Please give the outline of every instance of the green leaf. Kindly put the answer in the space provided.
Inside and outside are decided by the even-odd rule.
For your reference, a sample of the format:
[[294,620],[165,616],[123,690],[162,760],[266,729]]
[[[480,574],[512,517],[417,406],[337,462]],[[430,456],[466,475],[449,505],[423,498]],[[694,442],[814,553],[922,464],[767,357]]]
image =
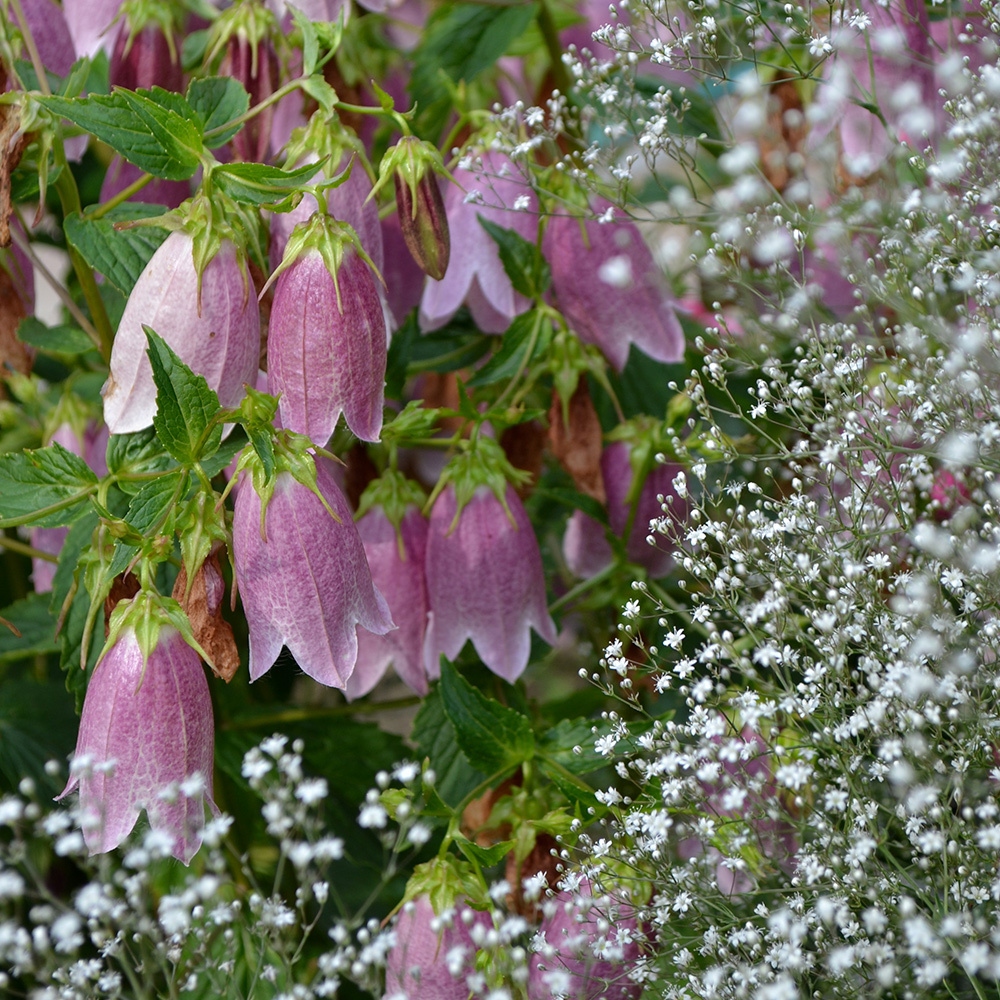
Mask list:
[[[184,470],[175,469],[145,484],[132,499],[124,519],[131,527],[144,536],[150,535],[154,529],[162,532],[167,516],[184,497],[178,490],[187,474]],[[136,547],[120,540],[116,546],[109,573],[115,577],[124,571],[137,551]]]
[[580,816],[586,815],[591,820],[598,818],[606,812],[606,806],[598,800],[593,789],[579,778],[549,764],[545,759],[541,759],[539,765],[541,770],[570,802],[579,807]]
[[205,145],[210,149],[215,149],[227,142],[244,127],[242,123],[231,126],[213,134],[209,134],[246,113],[249,107],[249,94],[237,80],[229,77],[210,77],[192,81],[187,92],[187,101],[200,120],[203,128]]
[[[574,774],[587,774],[607,765],[609,760],[595,750],[595,743],[598,738],[611,732],[612,724],[604,720],[563,719],[538,739],[538,754],[555,762]],[[580,753],[574,752],[578,746]]]
[[98,480],[85,461],[59,445],[55,444],[46,448],[0,456],[0,526],[7,527],[29,523],[41,527],[53,527],[71,524],[85,510],[87,498],[95,491]]
[[493,67],[508,48],[524,31],[536,15],[537,7],[535,3],[496,5],[466,3],[442,7],[428,22],[420,45],[415,54],[411,83],[411,96],[421,110],[420,116],[432,131],[438,131],[452,108],[447,90],[441,86],[441,72],[454,83],[461,81],[471,82],[482,72]]
[[234,163],[215,168],[211,176],[218,187],[236,201],[256,205],[267,205],[279,200],[297,189],[321,168],[323,162],[316,162],[291,170],[284,170],[278,167],[255,163]]
[[434,787],[441,800],[453,809],[474,789],[485,781],[486,775],[471,766],[458,745],[455,729],[445,713],[439,685],[432,689],[424,699],[414,722],[412,737],[422,757],[428,758],[435,775]]
[[148,327],[143,326],[149,345],[148,353],[157,390],[157,412],[154,418],[154,427],[163,444],[173,457],[182,464],[189,464],[211,457],[219,446],[223,429],[221,422],[208,432],[209,423],[221,408],[216,394],[208,385],[203,376],[194,374],[171,349],[161,337]]
[[486,697],[462,678],[456,669],[446,658],[442,658],[440,690],[445,713],[455,729],[457,743],[470,763],[487,774],[511,771],[534,754],[534,740],[530,720],[515,710]]
[[480,215],[476,215],[480,224],[497,244],[501,262],[516,291],[531,299],[540,298],[548,288],[551,280],[550,268],[536,244],[526,240],[513,230],[501,227]]
[[508,840],[499,842],[487,848],[482,847],[473,841],[458,833],[454,838],[454,842],[466,857],[471,861],[483,867],[492,867],[502,862],[506,856],[514,848],[514,840]]
[[36,655],[54,653],[59,649],[55,633],[56,621],[49,608],[49,594],[33,594],[0,611],[0,615],[15,626],[21,634],[17,635],[0,622],[0,662],[10,662]]
[[114,435],[110,438],[106,454],[106,461],[109,473],[118,480],[118,484],[123,491],[130,493],[138,492],[145,482],[131,482],[130,477],[146,477],[149,473],[165,471],[173,464],[173,460],[166,451],[154,428],[150,427],[138,432],[128,434]]
[[39,97],[39,101],[51,112],[74,123],[110,146],[130,162],[155,176],[172,180],[183,180],[192,176],[198,168],[203,149],[200,128],[192,119],[177,111],[184,98],[156,88],[152,91],[134,92],[120,89],[111,95],[95,95],[84,98]]
[[94,349],[94,344],[84,332],[77,327],[66,325],[48,327],[32,315],[21,321],[17,330],[17,337],[21,342],[32,346],[45,353],[78,355]]
[[290,12],[296,25],[302,34],[302,56],[303,62],[302,75],[310,76],[316,71],[318,59],[319,45],[318,34],[311,20],[296,6],[290,3],[285,5]]
[[463,309],[446,327],[414,338],[408,345],[407,372],[409,377],[428,371],[443,373],[471,366],[486,354],[491,344],[491,339],[478,331]]
[[155,252],[168,236],[168,232],[156,226],[144,226],[121,230],[115,229],[115,222],[161,215],[166,206],[131,204],[120,208],[97,220],[75,214],[67,216],[63,223],[68,242],[77,250],[88,264],[103,275],[127,297],[138,278]]
[[552,337],[552,324],[548,317],[537,310],[531,310],[514,318],[510,326],[502,336],[499,349],[465,384],[470,388],[513,378],[536,358],[544,356],[548,350]]
[[70,527],[59,555],[59,562],[53,580],[52,591],[48,601],[48,607],[54,621],[62,610],[62,606],[73,584],[84,550],[91,545],[94,531],[99,522],[99,514],[91,508]]
[[31,777],[43,796],[55,795],[61,790],[64,778],[47,774],[45,766],[49,760],[65,761],[75,745],[77,723],[71,701],[55,684],[25,679],[5,680],[0,705],[0,772],[8,788],[14,789],[24,777]]

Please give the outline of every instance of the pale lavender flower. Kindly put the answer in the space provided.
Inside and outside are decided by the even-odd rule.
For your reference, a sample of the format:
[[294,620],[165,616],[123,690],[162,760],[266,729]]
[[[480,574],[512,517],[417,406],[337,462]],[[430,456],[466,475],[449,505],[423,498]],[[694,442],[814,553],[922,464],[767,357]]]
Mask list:
[[193,257],[191,235],[174,231],[156,251],[132,289],[115,338],[110,361],[111,373],[104,389],[104,417],[112,434],[135,432],[151,425],[156,412],[156,395],[143,324],[155,330],[193,371],[204,376],[224,407],[237,406],[244,394],[244,384],[253,384],[258,368],[260,341],[259,310],[247,267],[232,242],[225,241],[203,271],[200,287]]
[[427,621],[428,602],[424,571],[428,528],[427,521],[417,506],[410,506],[403,517],[398,533],[383,509],[375,506],[358,521],[357,528],[363,543],[374,585],[384,596],[397,628],[383,635],[374,634],[364,629],[358,633],[358,652],[356,668],[346,684],[349,698],[361,697],[373,688],[391,663],[402,680],[419,695],[428,694],[428,680],[423,661],[423,647]]
[[409,1000],[467,1000],[471,992],[465,977],[474,970],[476,949],[471,932],[476,925],[486,930],[493,928],[489,914],[472,910],[464,901],[459,901],[450,912],[446,921],[435,917],[433,906],[427,896],[422,896],[403,907],[395,926],[395,944],[387,958],[385,998],[405,996]]
[[262,525],[260,496],[246,479],[237,493],[233,525],[233,554],[237,580],[249,628],[251,681],[267,673],[285,644],[303,671],[321,683],[342,689],[355,668],[358,648],[357,625],[381,635],[394,627],[386,601],[373,584],[365,553],[347,501],[337,487],[329,460],[316,458],[316,487],[340,520],[335,519],[316,494],[284,471],[279,473]]
[[[173,838],[172,854],[187,864],[200,845],[206,795],[211,803],[214,733],[211,701],[200,657],[173,626],[164,625],[146,663],[135,630],[127,624],[97,666],[87,689],[75,754],[76,769],[62,795],[79,787],[84,836],[91,854],[114,850],[129,835],[144,808],[154,829]],[[183,784],[188,791],[200,785],[201,789],[189,795],[179,788]]]
[[618,212],[615,221],[602,223],[561,216],[549,220],[542,246],[551,267],[553,298],[575,334],[586,343],[595,344],[619,372],[625,367],[631,343],[659,362],[671,363],[684,360],[684,336],[675,311],[675,301],[637,227]]
[[535,532],[514,489],[507,485],[504,505],[487,485],[478,487],[456,518],[457,502],[455,487],[450,484],[443,489],[432,508],[428,534],[426,572],[430,610],[425,643],[425,666],[429,677],[439,677],[441,654],[453,661],[470,638],[485,666],[511,683],[523,672],[529,659],[531,628],[551,645],[556,641],[556,627],[546,607],[545,581]]
[[[479,216],[504,228],[512,229],[525,239],[533,241],[537,230],[537,200],[524,183],[516,181],[506,160],[495,156],[484,163],[488,173],[480,174],[459,168],[453,172],[458,184],[449,184],[444,199],[451,244],[449,268],[441,281],[427,280],[420,307],[420,322],[424,331],[443,327],[464,303],[480,329],[487,333],[503,333],[516,316],[529,308],[529,300],[516,292],[500,261],[497,244],[480,223]],[[512,208],[520,196],[528,199],[528,209],[516,211]]]

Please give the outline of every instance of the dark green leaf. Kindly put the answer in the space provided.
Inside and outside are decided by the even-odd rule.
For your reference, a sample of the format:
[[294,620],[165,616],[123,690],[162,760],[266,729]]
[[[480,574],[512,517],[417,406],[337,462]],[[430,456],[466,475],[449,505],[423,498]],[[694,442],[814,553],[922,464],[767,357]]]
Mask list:
[[211,458],[201,462],[202,469],[210,479],[217,475],[229,466],[238,453],[247,445],[247,438],[240,427],[236,427],[230,435],[223,440],[219,448]]
[[538,486],[534,492],[539,498],[545,498],[553,500],[571,510],[579,509],[592,518],[605,525],[608,523],[607,511],[604,505],[600,503],[595,499],[577,490],[558,486]]
[[278,167],[255,163],[233,163],[214,169],[212,176],[218,187],[236,201],[256,205],[266,205],[282,199],[286,195],[298,188],[319,170],[323,163],[311,163],[293,170],[284,170]]
[[76,593],[59,637],[60,643],[60,665],[66,676],[66,688],[74,695],[76,711],[81,711],[89,677],[103,647],[104,641],[104,631],[100,624],[92,628],[86,660],[87,670],[81,669],[81,651],[87,617],[90,611],[91,597],[82,582]]
[[[40,102],[53,113],[71,121],[110,146],[130,162],[157,177],[174,180],[190,178],[198,168],[203,147],[199,127],[190,118],[178,113],[180,95],[165,97],[168,91],[136,92],[120,89],[111,95],[95,95],[83,98],[40,97]],[[156,99],[161,99],[173,107],[166,107]]]
[[[130,502],[125,521],[143,536],[151,535],[154,530],[161,531],[166,517],[184,495],[176,492],[186,474],[183,470],[175,469],[145,484]],[[138,550],[134,546],[118,540],[109,572],[114,576],[124,572]]]
[[112,436],[109,441],[106,456],[106,460],[109,474],[118,478],[120,487],[125,491],[131,493],[137,492],[145,483],[130,481],[130,477],[146,476],[150,473],[165,471],[174,463],[157,436],[155,429],[151,427],[138,432]]
[[209,42],[211,33],[210,29],[207,28],[191,32],[184,37],[181,52],[181,64],[185,73],[192,73],[201,67]]
[[85,509],[87,497],[95,491],[97,478],[85,461],[59,445],[55,444],[46,448],[0,456],[0,515],[4,526],[29,523],[42,527],[53,527],[71,524]]
[[531,758],[534,752],[534,741],[530,720],[516,711],[488,698],[465,681],[450,662],[442,657],[440,690],[445,713],[455,729],[457,743],[472,766],[489,774],[512,770],[523,762]]
[[[603,720],[578,719],[563,719],[538,739],[538,754],[554,761],[570,772],[580,775],[589,773],[607,765],[607,759],[595,750],[595,741],[601,736],[611,732],[611,724]],[[579,747],[580,753],[573,752]]]
[[18,601],[0,612],[0,616],[15,625],[21,634],[16,636],[7,626],[0,623],[0,662],[9,662],[40,654],[57,652],[58,645],[55,633],[56,621],[49,608],[49,596],[45,594],[31,594],[26,598]]
[[84,549],[92,543],[93,533],[99,522],[99,515],[92,508],[71,526],[59,554],[59,562],[53,580],[51,596],[49,595],[48,607],[55,621],[61,611],[63,604],[73,584]]
[[486,776],[469,764],[458,744],[454,727],[445,713],[439,686],[434,688],[424,699],[414,722],[412,737],[422,757],[427,757],[436,776],[434,787],[441,799],[451,807],[457,806],[468,794],[485,780]]
[[497,244],[501,262],[516,291],[530,299],[540,298],[548,288],[551,280],[550,268],[536,244],[526,240],[513,230],[504,228],[492,222],[481,215],[477,215],[480,224]]
[[558,789],[573,803],[579,806],[581,815],[587,815],[591,819],[599,818],[606,811],[606,807],[597,799],[593,789],[580,779],[546,763],[544,759],[540,761],[540,768]]
[[169,234],[167,230],[154,226],[143,226],[116,231],[113,223],[130,219],[158,216],[165,211],[165,206],[132,204],[98,219],[90,219],[85,216],[71,215],[65,218],[64,227],[67,239],[91,267],[105,275],[112,284],[127,296],[150,259]]
[[516,317],[502,337],[499,349],[465,384],[471,388],[513,378],[536,358],[543,356],[548,350],[552,337],[552,326],[549,318],[537,310],[531,310]]
[[411,84],[411,96],[420,109],[420,117],[432,131],[438,131],[451,108],[448,92],[441,84],[440,73],[455,83],[462,81],[471,82],[482,72],[494,66],[535,17],[537,10],[536,3],[497,5],[465,3],[442,7],[428,22],[421,44],[415,53]]
[[28,344],[46,353],[65,354],[82,354],[94,349],[94,344],[80,328],[67,325],[48,327],[32,315],[20,322],[17,331],[17,337],[23,343]]
[[459,834],[455,836],[454,842],[466,857],[471,861],[483,867],[491,867],[502,862],[508,853],[513,849],[515,842],[510,840],[500,842],[485,848]]
[[208,433],[209,422],[221,409],[216,393],[209,387],[204,377],[193,373],[155,332],[144,326],[149,346],[148,353],[157,390],[157,412],[153,422],[156,433],[172,456],[183,464],[193,463],[211,457],[219,447],[223,428],[220,422]]
[[64,778],[49,776],[44,767],[49,760],[65,761],[72,752],[75,743],[77,724],[71,699],[54,684],[24,679],[5,681],[0,706],[0,773],[8,787],[14,789],[25,776],[33,779],[41,795],[54,795],[61,791]]
[[463,311],[444,328],[419,336],[415,336],[409,344],[409,356],[406,360],[408,377],[429,371],[444,373],[471,366],[486,354],[490,347],[491,339],[480,332],[469,319],[468,314]]
[[205,134],[205,145],[211,149],[217,148],[232,138],[244,126],[238,123],[216,133],[212,132],[244,114],[249,109],[249,94],[238,81],[230,77],[211,77],[192,81],[187,91],[187,102],[200,118]]

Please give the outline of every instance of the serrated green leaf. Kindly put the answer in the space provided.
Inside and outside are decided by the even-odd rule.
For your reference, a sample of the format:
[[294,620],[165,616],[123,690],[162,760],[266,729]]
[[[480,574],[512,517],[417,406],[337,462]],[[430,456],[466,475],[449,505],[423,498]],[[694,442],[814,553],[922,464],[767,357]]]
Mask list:
[[488,774],[510,771],[533,756],[534,740],[530,720],[515,710],[486,697],[464,679],[450,662],[442,657],[440,690],[445,713],[455,729],[456,741],[471,765]]
[[99,219],[91,219],[76,214],[67,216],[64,222],[64,230],[68,241],[81,255],[90,266],[101,273],[127,297],[138,278],[155,252],[168,236],[167,230],[154,226],[144,226],[121,230],[115,229],[114,222],[128,219],[157,216],[165,212],[165,206],[132,204],[123,212],[115,211]]
[[266,205],[282,199],[287,194],[297,189],[320,169],[322,162],[316,162],[291,170],[284,170],[278,167],[255,163],[236,163],[217,167],[212,174],[213,180],[219,188],[236,201],[254,205]]
[[221,422],[208,432],[209,422],[221,409],[216,393],[208,385],[203,376],[193,373],[156,332],[144,325],[149,346],[148,354],[157,391],[157,412],[154,418],[154,428],[164,446],[180,464],[194,463],[211,457],[219,447],[223,430]]
[[147,476],[151,473],[164,471],[174,464],[171,456],[167,453],[154,428],[150,427],[138,432],[112,436],[109,441],[106,456],[106,462],[110,474],[118,479],[118,484],[124,492],[133,493],[138,492],[145,482],[131,482],[130,477]]
[[536,244],[526,240],[513,230],[501,227],[480,215],[476,215],[480,224],[497,244],[501,262],[516,291],[530,299],[540,298],[548,288],[551,281],[550,269]]
[[211,77],[192,81],[187,92],[187,102],[200,119],[204,133],[204,141],[207,148],[214,150],[228,141],[244,127],[242,123],[223,128],[227,124],[246,113],[249,107],[249,94],[238,81],[230,77]]
[[55,632],[56,621],[49,608],[49,594],[32,594],[0,611],[0,616],[15,626],[21,634],[17,635],[0,622],[0,662],[11,662],[40,654],[54,653],[59,649]]
[[32,346],[45,353],[78,355],[94,349],[94,344],[80,328],[67,325],[48,327],[32,315],[21,321],[17,330],[17,337],[21,342]]
[[[171,107],[163,106],[152,96],[153,92],[136,92],[120,89],[111,95],[94,95],[84,98],[40,97],[39,101],[51,112],[74,123],[104,142],[130,162],[155,176],[171,180],[183,180],[192,176],[198,168],[203,147],[199,125],[176,110],[183,99],[179,94],[161,98]],[[172,92],[157,90],[158,95],[167,95]]]
[[[131,500],[124,520],[141,535],[149,535],[155,530],[162,530],[167,516],[184,497],[177,492],[186,476],[185,470],[175,469],[145,484]],[[138,550],[135,546],[119,541],[116,545],[109,572],[113,577],[124,572]]]
[[469,860],[483,867],[491,867],[501,863],[514,846],[514,840],[506,840],[485,848],[458,833],[452,840]]
[[531,310],[516,317],[502,336],[499,349],[465,384],[471,388],[513,378],[536,358],[543,356],[547,352],[553,335],[551,320],[538,310]]
[[97,477],[84,460],[57,444],[46,448],[0,456],[0,526],[7,527],[30,523],[40,527],[56,527],[70,524],[83,513],[88,498],[96,489]]
[[454,728],[445,713],[439,687],[435,687],[424,699],[414,722],[412,737],[422,757],[428,758],[435,775],[434,787],[441,799],[449,808],[454,808],[474,789],[483,783],[487,775],[471,766],[458,745]]
[[305,93],[316,101],[321,111],[327,116],[331,115],[338,99],[336,91],[324,78],[321,74],[314,74],[303,81],[301,88]]
[[540,769],[568,800],[578,807],[581,815],[585,815],[591,820],[599,818],[606,812],[606,807],[597,798],[593,789],[577,777],[550,765],[543,758],[539,763]]
[[[538,753],[555,762],[573,774],[581,775],[589,773],[607,765],[607,759],[595,750],[595,743],[598,738],[611,732],[611,724],[605,720],[591,720],[579,718],[562,720],[538,738]],[[580,753],[574,752],[578,746]]]
[[508,48],[524,31],[536,15],[537,3],[498,5],[465,3],[442,7],[427,23],[422,41],[415,54],[411,82],[411,96],[419,108],[418,117],[429,131],[438,133],[451,109],[448,92],[441,84],[440,73],[455,83],[462,81],[471,82],[482,72],[494,66]]

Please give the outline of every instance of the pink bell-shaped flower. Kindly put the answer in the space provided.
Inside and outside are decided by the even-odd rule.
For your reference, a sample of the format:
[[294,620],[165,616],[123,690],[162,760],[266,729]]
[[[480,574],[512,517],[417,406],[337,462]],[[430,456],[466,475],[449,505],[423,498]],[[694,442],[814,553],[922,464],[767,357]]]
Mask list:
[[475,911],[460,899],[453,908],[438,916],[435,912],[429,898],[423,895],[404,905],[395,926],[395,944],[387,958],[385,1000],[467,1000],[471,993],[466,977],[474,970],[476,947],[473,937],[473,928],[491,929],[493,925],[488,913]]
[[[402,680],[419,695],[427,695],[428,680],[423,660],[423,650],[428,608],[425,568],[428,524],[419,507],[419,487],[417,502],[406,502],[406,494],[401,495],[398,507],[374,505],[356,522],[375,586],[384,596],[397,628],[381,636],[364,630],[358,633],[358,656],[355,670],[347,682],[346,692],[349,698],[361,697],[373,688],[391,663]],[[379,484],[392,474],[386,473]],[[411,484],[404,481],[403,490]]]
[[87,688],[71,777],[62,796],[79,787],[84,838],[91,853],[103,853],[118,847],[132,830],[143,808],[152,827],[173,837],[173,855],[187,864],[200,846],[206,796],[211,804],[214,736],[212,705],[200,656],[169,619],[159,623],[151,635],[141,595],[117,609],[112,619],[111,644],[98,664]]
[[514,318],[529,307],[529,300],[515,291],[501,263],[497,244],[480,223],[478,215],[504,228],[513,230],[526,239],[533,240],[537,229],[537,200],[527,185],[516,180],[509,163],[497,156],[485,162],[486,173],[481,174],[459,168],[453,172],[457,184],[449,184],[444,199],[450,237],[450,257],[447,270],[442,280],[427,279],[420,307],[420,323],[423,330],[435,330],[445,325],[464,303],[481,330],[492,334],[503,333]]
[[173,232],[155,252],[131,292],[115,337],[110,362],[111,373],[103,391],[105,420],[112,434],[135,432],[151,425],[156,412],[156,390],[146,349],[145,325],[155,330],[194,372],[204,376],[224,407],[237,406],[244,394],[244,384],[253,384],[258,368],[260,345],[259,310],[246,263],[233,243],[226,239],[204,269],[200,281],[194,261],[192,237],[183,231]]
[[641,993],[641,984],[628,979],[628,969],[640,958],[639,931],[633,907],[608,897],[594,898],[589,880],[583,879],[576,892],[563,891],[543,904],[544,917],[534,943],[536,951],[531,960],[528,984],[528,1000],[550,1000],[553,996],[580,1000],[634,1000]]
[[[675,463],[654,464],[644,476],[635,497],[636,473],[632,463],[633,448],[626,440],[616,440],[606,447],[601,458],[601,469],[606,491],[609,527],[613,533],[625,539],[627,557],[631,561],[645,567],[653,578],[666,575],[674,563],[666,538],[656,535],[657,545],[649,545],[650,522],[668,516],[674,519],[684,516],[686,508],[676,497],[673,482],[683,467]],[[563,541],[563,552],[570,570],[577,576],[589,579],[613,561],[613,553],[602,525],[578,509],[570,516]],[[659,496],[674,498],[665,516]],[[633,498],[636,510],[632,516]]]
[[585,343],[595,344],[618,371],[624,369],[632,342],[652,359],[670,364],[684,359],[684,335],[674,310],[675,303],[636,225],[616,215],[617,221],[599,222],[559,216],[549,219],[542,247],[551,268],[553,298],[575,334]]
[[377,441],[381,433],[387,353],[387,341],[384,315],[373,272],[352,229],[319,214],[290,238],[272,302],[268,340],[268,391],[278,397],[283,427],[305,435],[319,445],[327,443],[342,412],[350,429],[362,440]]
[[[550,645],[556,642],[556,627],[547,610],[545,584],[540,554],[533,527],[515,490],[508,483],[498,495],[495,485],[459,479],[457,483],[448,482],[437,498],[431,511],[427,545],[426,574],[430,610],[425,641],[425,666],[429,677],[439,677],[441,654],[453,661],[470,638],[485,666],[512,684],[526,668],[530,652],[531,627]],[[499,452],[499,446],[481,437],[476,448],[481,451],[489,444]],[[457,487],[462,491],[464,503],[460,503]]]
[[373,584],[363,546],[347,502],[337,486],[329,459],[315,458],[315,492],[287,471],[278,471],[263,516],[261,496],[245,477],[236,495],[233,529],[233,554],[236,576],[249,628],[249,672],[254,681],[269,670],[285,644],[303,671],[324,685],[343,689],[355,668],[358,650],[357,626],[381,635],[395,627],[386,601]]

